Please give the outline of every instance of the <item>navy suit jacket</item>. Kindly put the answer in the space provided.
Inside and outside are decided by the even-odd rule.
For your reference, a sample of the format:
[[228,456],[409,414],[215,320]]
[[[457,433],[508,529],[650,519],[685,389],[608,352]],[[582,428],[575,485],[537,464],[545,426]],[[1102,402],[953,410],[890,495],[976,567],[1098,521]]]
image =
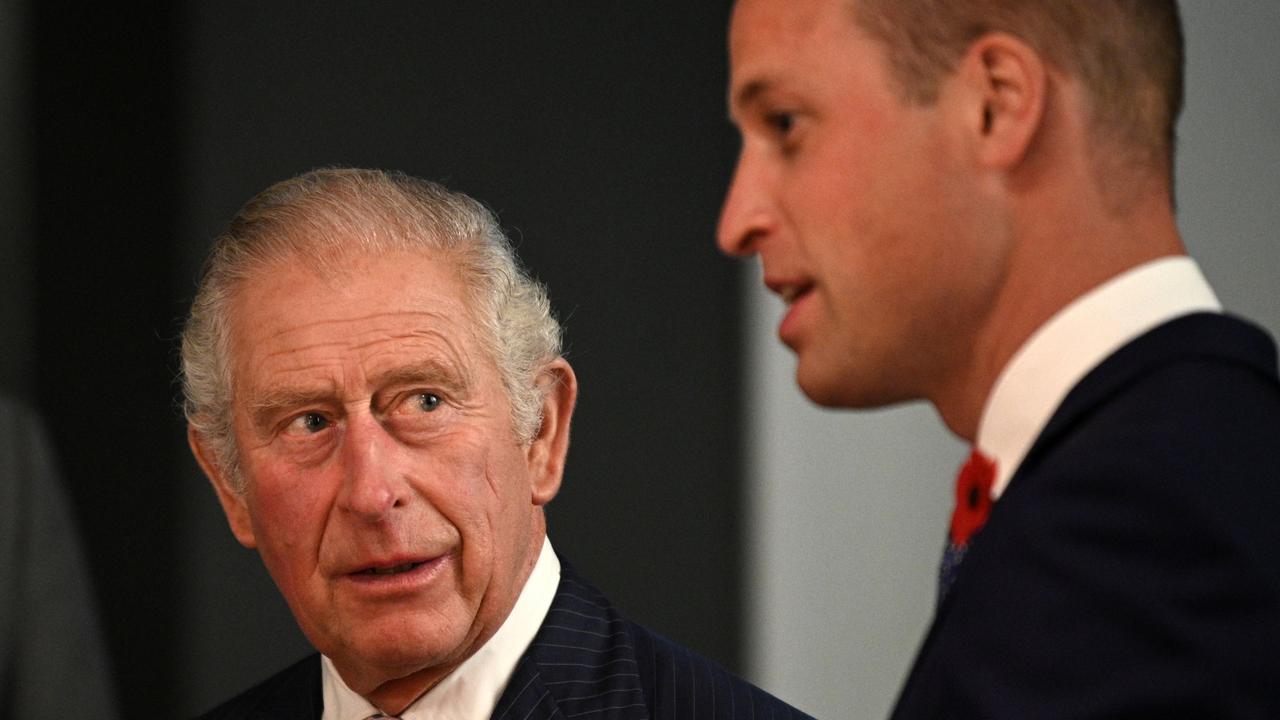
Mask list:
[[893,718],[1280,718],[1280,397],[1274,344],[1262,330],[1224,315],[1196,314],[1166,323],[1124,346],[1091,372],[1068,395],[1033,446],[973,544],[923,644],[894,713]]
[[[596,720],[759,719],[803,719],[809,717],[698,655],[622,617],[603,595],[563,565],[561,579],[548,615],[516,667],[493,714],[493,720],[526,720],[579,718]],[[205,715],[204,720],[319,720],[322,711],[320,655],[312,655]]]

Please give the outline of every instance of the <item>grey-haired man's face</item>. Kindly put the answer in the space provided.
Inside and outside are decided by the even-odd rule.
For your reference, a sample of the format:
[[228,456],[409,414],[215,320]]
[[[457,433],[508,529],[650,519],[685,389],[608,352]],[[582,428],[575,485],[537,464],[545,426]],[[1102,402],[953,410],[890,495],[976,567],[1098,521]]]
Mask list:
[[451,264],[421,253],[395,253],[356,257],[341,278],[321,278],[304,263],[279,263],[243,282],[232,302],[233,423],[246,488],[237,494],[206,461],[237,539],[258,551],[309,640],[333,660],[352,688],[365,693],[388,678],[456,665],[488,638],[505,618],[538,554],[542,535],[541,505],[552,498],[559,483],[538,461],[539,443],[521,444],[513,433],[506,393],[494,363],[481,348],[464,305],[463,286]]

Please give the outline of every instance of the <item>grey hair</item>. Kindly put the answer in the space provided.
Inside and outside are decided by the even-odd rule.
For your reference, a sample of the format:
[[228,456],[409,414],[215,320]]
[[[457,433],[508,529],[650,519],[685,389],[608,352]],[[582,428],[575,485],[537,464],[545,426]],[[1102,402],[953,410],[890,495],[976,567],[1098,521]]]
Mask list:
[[536,381],[541,367],[561,355],[561,328],[552,314],[546,290],[521,265],[493,213],[475,199],[432,182],[395,172],[360,169],[318,169],[270,186],[243,206],[213,243],[182,334],[181,352],[185,415],[191,427],[207,442],[219,467],[239,490],[244,488],[232,425],[231,300],[243,282],[269,266],[290,260],[306,262],[327,274],[342,271],[342,261],[354,252],[375,254],[400,250],[437,253],[453,260],[468,295],[465,300],[481,346],[495,363],[509,399],[512,428],[521,443],[531,442],[541,423],[541,404],[549,387]]

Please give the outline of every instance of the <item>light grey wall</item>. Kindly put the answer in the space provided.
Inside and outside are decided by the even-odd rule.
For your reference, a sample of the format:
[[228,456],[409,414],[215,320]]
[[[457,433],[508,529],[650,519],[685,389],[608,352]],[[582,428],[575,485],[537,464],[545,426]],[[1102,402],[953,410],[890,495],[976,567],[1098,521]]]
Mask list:
[[1183,3],[1189,59],[1187,105],[1181,122],[1177,183],[1180,223],[1188,248],[1199,261],[1228,310],[1252,318],[1276,333],[1280,328],[1280,248],[1276,245],[1280,227],[1280,61],[1275,53],[1280,36],[1280,3],[1273,0],[1236,0],[1224,3],[1201,0]]
[[32,273],[25,182],[29,159],[26,152],[26,96],[22,81],[26,60],[23,5],[15,0],[0,0],[0,389],[22,393],[30,379],[29,357],[31,338],[31,315],[23,299],[28,297],[27,286]]
[[748,650],[750,676],[763,687],[820,718],[873,718],[886,716],[900,678],[907,669],[934,603],[936,568],[950,508],[949,484],[965,450],[943,427],[931,407],[921,404],[881,411],[857,413],[822,410],[808,403],[793,384],[794,357],[775,339],[781,304],[757,290],[758,278],[751,277],[748,380],[748,463],[751,475],[747,627],[752,630]]
[[[803,400],[792,379],[794,360],[775,338],[779,307],[759,289],[758,270],[752,269],[747,292],[749,364],[747,369],[749,462],[753,477],[749,624],[752,675],[765,687],[821,718],[885,717],[927,625],[933,605],[935,573],[950,506],[950,482],[966,451],[925,405],[865,413],[836,413],[818,410]],[[1280,252],[1275,241],[1280,222],[1280,70],[1274,47],[1280,35],[1280,3],[1270,0],[1211,2],[1183,2],[1188,49],[1188,101],[1181,125],[1177,191],[1184,237],[1228,309],[1258,321],[1275,334],[1280,328]]]

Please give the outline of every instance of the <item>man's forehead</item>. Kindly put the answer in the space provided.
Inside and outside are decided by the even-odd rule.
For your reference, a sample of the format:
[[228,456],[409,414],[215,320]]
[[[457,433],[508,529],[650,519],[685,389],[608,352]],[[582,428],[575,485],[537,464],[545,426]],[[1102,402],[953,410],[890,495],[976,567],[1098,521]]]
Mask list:
[[469,333],[467,326],[452,317],[434,313],[402,313],[391,315],[378,315],[293,328],[255,346],[244,343],[233,343],[234,357],[238,360],[237,373],[256,378],[255,386],[282,381],[328,384],[364,381],[373,384],[414,376],[453,376],[461,382],[471,377],[469,369],[486,359],[481,347]]
[[730,54],[731,76],[729,101],[731,109],[749,104],[764,91],[785,81],[802,80],[822,68],[805,68],[802,64],[817,37],[823,33],[845,33],[854,28],[846,0],[797,0],[790,2],[775,0],[744,0],[735,6],[730,28]]
[[468,307],[465,288],[451,262],[416,253],[395,253],[355,259],[336,275],[299,263],[281,263],[245,281],[231,307],[231,356],[237,372],[265,378],[274,375],[300,377],[326,367],[347,366],[369,374],[408,364],[417,366],[431,358],[440,367],[453,366],[459,373],[468,363],[480,361],[480,343]]
[[232,289],[231,307],[233,324],[245,316],[259,316],[283,320],[285,325],[358,318],[362,311],[369,315],[437,311],[467,305],[468,297],[456,259],[444,251],[424,248],[376,250],[323,248],[313,252],[288,252],[264,262],[245,274]]
[[741,0],[735,4],[731,19],[729,39],[731,56],[761,49],[797,42],[824,23],[849,15],[848,0]]

